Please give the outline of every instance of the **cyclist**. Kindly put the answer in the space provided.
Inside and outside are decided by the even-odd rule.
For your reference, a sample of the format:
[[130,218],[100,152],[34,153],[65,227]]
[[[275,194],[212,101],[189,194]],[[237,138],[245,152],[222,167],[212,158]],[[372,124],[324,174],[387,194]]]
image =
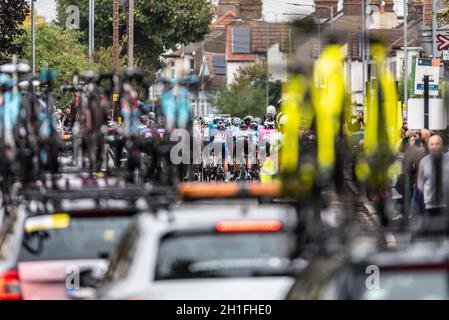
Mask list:
[[214,137],[214,153],[218,150],[218,154],[214,154],[215,164],[220,163],[220,159],[223,165],[224,173],[226,182],[229,182],[230,178],[230,173],[228,169],[227,152],[227,133],[225,125],[223,123],[219,122],[217,126],[217,131]]
[[250,124],[248,132],[249,152],[250,160],[252,165],[248,167],[250,170],[253,177],[256,177],[258,174],[258,146],[259,148],[258,139],[259,139],[258,124],[256,121],[252,121]]
[[248,129],[250,125],[254,118],[250,115],[246,115],[248,116],[244,117],[243,122],[247,127]]
[[241,175],[242,173],[240,170],[242,164],[246,165],[246,168],[251,168],[251,163],[249,155],[248,157],[249,151],[249,142],[248,144],[249,136],[248,127],[245,123],[241,123],[239,130],[236,133],[235,139],[236,141],[236,164],[235,166],[236,172],[240,172],[237,178],[239,180],[243,178]]
[[217,126],[219,118],[217,117],[213,119],[213,120],[209,125],[209,142],[213,142],[215,134],[217,130]]

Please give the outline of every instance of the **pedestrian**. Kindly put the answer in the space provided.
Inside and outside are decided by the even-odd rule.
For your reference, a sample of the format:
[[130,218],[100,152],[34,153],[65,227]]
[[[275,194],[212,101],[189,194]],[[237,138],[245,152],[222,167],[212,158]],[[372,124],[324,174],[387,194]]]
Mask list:
[[426,149],[422,140],[418,139],[419,140],[412,140],[408,143],[408,147],[404,148],[405,150],[404,155],[402,161],[402,173],[398,177],[395,187],[397,192],[403,196],[403,206],[409,207],[411,200],[412,200],[414,191],[416,188],[418,174],[419,164],[421,160],[426,154]]
[[419,167],[417,181],[417,192],[414,193],[414,198],[420,198],[420,194],[421,192],[424,205],[424,210],[427,215],[432,216],[441,215],[446,204],[442,195],[446,193],[442,189],[446,190],[446,182],[444,177],[448,177],[449,171],[449,155],[443,152],[443,140],[441,136],[437,135],[434,135],[428,138],[428,148],[429,154],[422,158],[419,164]]
[[430,153],[429,152],[428,146],[429,144],[429,140],[431,136],[431,132],[427,129],[422,129],[421,131],[420,129],[419,137],[423,142],[426,149],[426,154]]

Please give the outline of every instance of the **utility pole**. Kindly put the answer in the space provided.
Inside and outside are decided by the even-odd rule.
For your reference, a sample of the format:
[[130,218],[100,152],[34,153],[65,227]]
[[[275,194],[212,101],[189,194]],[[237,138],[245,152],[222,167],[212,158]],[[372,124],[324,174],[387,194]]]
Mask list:
[[403,74],[404,82],[404,102],[403,100],[404,105],[406,105],[408,100],[408,46],[408,41],[407,37],[408,33],[408,11],[407,0],[403,0],[403,4],[404,10],[403,14],[404,24],[403,22],[404,28],[404,37],[403,35],[404,41],[404,72],[403,70],[404,76]]
[[119,45],[119,0],[113,0],[113,67],[115,72],[118,72],[120,68]]
[[270,106],[269,105],[269,66],[268,55],[268,51],[269,41],[268,43],[269,35],[269,24],[267,20],[266,25],[266,33],[267,31],[266,38],[266,66],[267,70],[266,77],[266,107]]
[[204,76],[205,58],[205,39],[203,39],[202,44],[202,65],[201,83],[201,97],[199,100],[201,104],[201,105],[204,109],[204,114],[207,114],[208,109],[207,108],[207,103],[205,98],[204,85],[205,87],[204,80]]
[[129,0],[128,5],[129,6],[128,11],[128,41],[128,69],[133,69],[134,67],[134,0]]
[[[367,25],[366,26],[366,40],[367,38],[366,45],[366,53],[367,67],[371,66],[370,65],[371,60],[370,45],[370,27],[371,13],[370,0],[366,0],[366,5],[365,9],[366,15],[365,20]],[[366,80],[371,81],[372,73],[373,72],[369,72],[367,75],[368,79]],[[363,0],[364,3],[365,0]]]
[[[362,30],[360,41],[360,46],[361,50],[360,50],[362,62],[362,69],[363,89],[363,99],[365,99],[366,91],[366,61],[366,57],[365,53],[366,53],[365,47],[366,37],[365,29],[366,25],[365,12],[365,0],[362,0],[362,17],[361,32]],[[362,103],[364,104],[364,100]]]
[[432,0],[432,54],[433,58],[436,58],[437,54],[436,35],[437,23],[436,18],[437,4],[436,0]]
[[89,61],[91,62],[93,61],[94,45],[94,35],[95,15],[95,0],[89,0],[89,49],[88,57],[89,55]]
[[32,44],[32,73],[34,77],[36,74],[36,46],[35,27],[35,0],[31,0],[31,24]]

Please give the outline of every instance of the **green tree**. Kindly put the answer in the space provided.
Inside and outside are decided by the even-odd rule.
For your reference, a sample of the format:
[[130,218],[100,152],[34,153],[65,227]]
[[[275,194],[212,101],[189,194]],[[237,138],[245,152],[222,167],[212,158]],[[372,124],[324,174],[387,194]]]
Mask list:
[[26,44],[20,40],[21,37],[25,32],[22,25],[30,11],[29,5],[27,4],[26,0],[16,0],[12,1],[4,0],[0,0],[0,64],[3,64],[11,60],[12,55],[22,55]]
[[440,1],[439,5],[440,7],[439,11],[437,13],[437,19],[439,24],[441,25],[445,25],[449,23],[449,1],[447,0],[443,0],[445,1]]
[[[209,27],[213,13],[212,7],[207,0],[135,0],[135,45],[136,65],[150,71],[158,69],[160,65],[159,57],[166,50],[175,49],[177,44],[185,44],[202,40],[205,34],[209,33]],[[95,5],[96,11],[95,18],[95,39],[97,47],[106,48],[112,46],[112,0],[96,0]],[[82,42],[87,44],[88,16],[88,0],[57,0],[57,15],[59,25],[64,26],[67,18],[66,8],[70,5],[77,5],[80,9],[80,28],[83,32]],[[125,54],[127,37],[126,36],[126,1],[120,5],[120,27],[122,54]]]
[[[66,30],[60,27],[44,23],[36,26],[36,68],[38,72],[47,67],[55,70],[59,73],[61,81],[71,82],[74,71],[83,71],[91,69],[98,70],[98,65],[91,65],[87,57],[87,46],[79,43],[80,33],[74,30]],[[29,44],[26,48],[23,58],[31,62],[32,52],[32,48]],[[31,43],[31,32],[27,32],[24,36],[26,43]]]
[[265,113],[266,109],[266,83],[268,79],[269,104],[276,105],[281,97],[281,81],[273,81],[271,76],[267,71],[267,66],[263,63],[259,63],[240,70],[240,73],[232,84],[218,92],[214,106],[218,109],[220,113],[230,114],[234,116],[243,117],[249,114],[250,115],[262,117]]

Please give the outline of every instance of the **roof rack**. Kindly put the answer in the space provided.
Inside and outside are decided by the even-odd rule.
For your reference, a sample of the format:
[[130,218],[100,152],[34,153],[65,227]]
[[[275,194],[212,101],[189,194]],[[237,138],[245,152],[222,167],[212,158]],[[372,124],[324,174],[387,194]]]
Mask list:
[[84,187],[83,189],[55,190],[47,190],[44,192],[32,190],[27,190],[20,193],[27,200],[61,200],[68,199],[72,200],[87,199],[104,199],[108,198],[133,199],[141,197],[148,197],[152,193],[152,189],[148,189],[138,186],[134,186],[129,185],[122,187]]
[[267,184],[257,183],[252,183],[244,184],[235,182],[233,183],[219,183],[213,184],[192,182],[194,183],[181,183],[178,188],[180,196],[185,200],[215,199],[220,198],[273,198],[282,196],[282,184],[277,182]]

